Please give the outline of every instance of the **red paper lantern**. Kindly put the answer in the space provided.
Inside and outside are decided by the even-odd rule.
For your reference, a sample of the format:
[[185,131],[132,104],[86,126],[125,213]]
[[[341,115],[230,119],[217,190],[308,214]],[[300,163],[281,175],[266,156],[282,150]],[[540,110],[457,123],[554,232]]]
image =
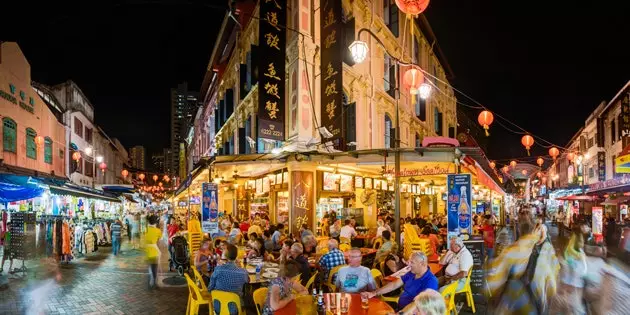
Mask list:
[[526,149],[529,157],[530,153],[529,151],[531,147],[534,143],[535,142],[533,137],[530,135],[524,135],[521,140],[522,145],[525,146]]
[[517,162],[513,160],[510,162],[510,166],[513,168],[515,168],[517,164]]
[[106,170],[107,166],[108,165],[104,162],[102,162],[99,164],[99,168],[102,169],[100,170],[104,172]]
[[427,8],[429,4],[429,0],[395,0],[396,4],[400,10],[401,11],[406,14],[415,15],[417,15],[421,13]]
[[163,185],[163,183],[161,182],[159,182],[159,186],[162,187]]
[[556,158],[559,154],[559,149],[555,148],[557,147],[553,147],[549,149],[549,155],[555,160]]
[[138,177],[142,182],[144,180],[145,176],[143,173],[140,173],[138,176]]
[[509,168],[506,164],[502,169],[504,173],[508,174],[507,173],[509,172]]
[[170,180],[168,176],[169,175],[164,175],[163,178],[163,180],[168,182],[167,179],[169,179]]
[[567,159],[571,162],[573,162],[574,158],[575,158],[575,154],[573,152],[569,152],[567,155]]
[[129,172],[125,169],[124,168],[121,172],[121,175],[124,177],[122,178],[126,178],[128,176]]
[[544,163],[544,159],[541,157],[540,156],[537,160],[537,165],[538,163],[539,167],[542,167],[543,163]]
[[484,110],[479,114],[478,119],[479,124],[484,128],[487,137],[489,134],[488,130],[494,119],[493,115],[490,111]]
[[527,170],[524,169],[520,172],[524,175],[527,175]]
[[410,93],[413,94],[417,94],[420,86],[424,81],[424,76],[422,72],[417,68],[416,67],[412,67],[405,72],[403,78],[404,85],[410,89]]
[[497,164],[493,161],[492,160],[489,164],[489,166],[493,169],[495,169],[496,165]]
[[81,158],[81,153],[77,151],[72,154],[72,159],[75,161],[79,161]]
[[156,182],[158,178],[158,176],[157,175],[153,175],[152,178],[154,182]]

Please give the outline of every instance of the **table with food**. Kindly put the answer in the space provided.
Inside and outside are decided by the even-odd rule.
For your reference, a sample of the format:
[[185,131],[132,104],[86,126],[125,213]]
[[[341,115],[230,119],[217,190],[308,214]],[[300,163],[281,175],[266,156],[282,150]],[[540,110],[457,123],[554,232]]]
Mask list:
[[369,299],[358,293],[327,293],[317,297],[304,295],[297,297],[283,308],[274,312],[275,315],[308,315],[322,313],[329,315],[342,314],[358,314],[383,315],[393,313],[394,309],[390,305],[376,297]]

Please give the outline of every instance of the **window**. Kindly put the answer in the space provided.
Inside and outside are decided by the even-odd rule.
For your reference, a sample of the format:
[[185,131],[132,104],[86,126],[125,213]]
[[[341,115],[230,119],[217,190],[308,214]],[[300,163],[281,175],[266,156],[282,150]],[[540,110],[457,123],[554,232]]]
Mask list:
[[421,147],[421,143],[422,141],[421,137],[419,133],[416,133],[415,136],[415,147],[417,148]]
[[86,126],[85,131],[85,139],[88,143],[92,143],[92,141],[93,129],[87,128]]
[[17,125],[15,121],[7,117],[2,118],[3,124],[3,151],[17,153]]
[[79,117],[74,117],[74,133],[80,137],[83,138],[83,126],[82,122],[77,118]]
[[618,140],[622,140],[623,132],[623,120],[621,112],[618,116],[617,120],[618,124],[618,133],[617,138]]
[[587,142],[587,148],[589,148],[593,147],[594,143],[594,138],[596,137],[590,137]]
[[392,122],[391,117],[387,114],[385,114],[384,124],[385,138],[385,148],[393,148],[393,137],[395,133]]
[[440,136],[442,135],[442,113],[440,112],[439,111],[437,107],[434,107],[434,130],[437,135]]
[[615,119],[611,120],[611,139],[611,144],[613,144],[615,143],[617,139],[616,138],[616,134]]
[[415,111],[416,117],[422,121],[426,121],[426,100],[418,96],[420,95],[416,95],[415,98],[416,103],[415,104]]
[[391,57],[386,53],[384,55],[384,91],[388,92],[389,91],[391,87],[390,80]]
[[28,128],[26,130],[26,155],[28,158],[37,159],[37,147],[35,142],[35,138],[37,134],[34,129]]
[[52,154],[52,145],[53,143],[51,138],[47,137],[45,137],[44,141],[44,162],[48,164],[52,164],[52,159],[53,161]]
[[593,167],[589,167],[588,174],[589,179],[594,178],[594,169]]
[[455,127],[453,126],[449,126],[448,129],[448,137],[451,138],[455,138]]
[[399,33],[399,14],[397,5],[394,2],[394,0],[383,0],[383,18],[384,22],[388,27],[394,36],[398,37]]
[[[94,167],[92,162],[84,161],[84,168],[85,170],[84,175],[89,177],[93,177],[94,176],[93,171],[93,167]],[[79,163],[81,162],[80,160]]]

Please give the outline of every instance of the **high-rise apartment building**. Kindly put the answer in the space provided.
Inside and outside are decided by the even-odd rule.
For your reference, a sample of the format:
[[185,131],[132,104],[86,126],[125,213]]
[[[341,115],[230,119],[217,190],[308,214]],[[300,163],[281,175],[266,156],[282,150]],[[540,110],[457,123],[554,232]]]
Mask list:
[[144,147],[138,145],[133,147],[129,150],[130,154],[130,162],[132,167],[134,168],[143,170],[146,169],[146,151]]
[[164,154],[155,154],[151,156],[152,164],[152,170],[156,171],[161,173],[164,172],[164,166],[165,158]]
[[165,163],[171,174],[178,174],[180,161],[179,160],[180,143],[184,142],[190,127],[192,124],[194,114],[199,106],[198,93],[189,91],[186,81],[171,89],[171,141],[170,154],[165,156]]

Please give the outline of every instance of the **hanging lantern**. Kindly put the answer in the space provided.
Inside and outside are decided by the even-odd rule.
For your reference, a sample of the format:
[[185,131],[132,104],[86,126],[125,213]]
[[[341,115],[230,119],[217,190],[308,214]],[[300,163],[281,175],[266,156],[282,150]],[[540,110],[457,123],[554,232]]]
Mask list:
[[106,168],[107,168],[107,164],[105,162],[101,162],[99,165],[99,169],[100,168],[102,172],[105,172]]
[[406,14],[411,15],[417,15],[423,12],[427,8],[429,4],[429,0],[395,0],[396,4],[400,10],[401,11]]
[[164,175],[163,178],[164,182],[165,181],[169,178],[168,175]]
[[517,163],[515,160],[513,160],[510,162],[510,166],[514,169],[516,167]]
[[77,151],[72,154],[72,158],[73,160],[78,162],[81,158],[81,153]]
[[574,162],[573,161],[575,157],[575,154],[573,152],[569,152],[568,154],[567,152],[567,158],[570,162]]
[[504,173],[508,174],[507,173],[509,172],[509,168],[506,164],[502,169]]
[[537,172],[537,177],[541,178],[542,176],[542,172],[538,171],[540,172]]
[[403,81],[406,87],[410,88],[410,94],[418,94],[418,90],[424,81],[424,75],[417,67],[412,67],[405,72],[403,77]]
[[44,143],[44,139],[43,137],[38,135],[38,136],[35,137],[35,143],[38,145],[42,145]]
[[161,182],[160,181],[158,185],[161,187],[163,186],[163,183]]
[[495,169],[496,165],[497,164],[493,161],[492,160],[489,164],[489,166],[493,169]]
[[542,167],[543,163],[544,163],[544,159],[541,157],[540,156],[537,160],[537,165],[538,163],[539,167]]
[[169,183],[170,181],[170,177],[169,177],[165,175],[165,178],[164,179],[166,183]]
[[522,175],[527,175],[527,170],[524,169],[521,171]]
[[478,119],[478,123],[484,128],[486,136],[490,136],[488,130],[494,119],[493,115],[490,111],[484,110],[479,114]]
[[559,149],[555,148],[557,147],[553,147],[549,149],[549,155],[555,160],[559,154]]
[[143,173],[140,173],[138,176],[138,177],[142,182],[144,180],[145,176]]
[[529,157],[530,153],[529,151],[531,147],[534,143],[535,142],[533,137],[530,135],[524,135],[521,140],[522,145],[525,146],[526,149]]
[[121,171],[121,176],[122,174],[123,178],[126,178],[127,177],[129,173],[128,170],[124,169]]
[[158,179],[158,175],[153,175],[152,178],[155,183]]

